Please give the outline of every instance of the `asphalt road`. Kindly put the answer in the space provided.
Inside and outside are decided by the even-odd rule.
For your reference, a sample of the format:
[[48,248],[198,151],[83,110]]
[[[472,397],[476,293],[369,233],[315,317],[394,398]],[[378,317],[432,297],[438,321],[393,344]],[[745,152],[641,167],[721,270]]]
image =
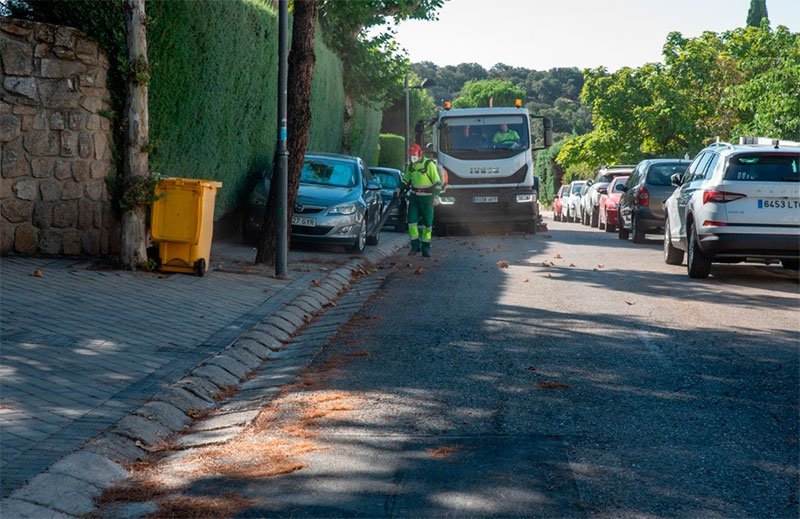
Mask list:
[[[773,266],[715,265],[708,280],[689,280],[684,268],[664,265],[659,242],[638,245],[581,225],[549,222],[550,230],[530,237],[523,234],[435,237],[433,259],[393,257],[348,296],[351,313],[339,314],[338,324],[308,368],[267,405],[248,432],[227,448],[174,455],[142,472],[139,490],[154,480],[174,490],[170,504],[201,507],[237,517],[798,517],[798,435],[800,332],[798,274]],[[149,495],[151,505],[166,497]]]

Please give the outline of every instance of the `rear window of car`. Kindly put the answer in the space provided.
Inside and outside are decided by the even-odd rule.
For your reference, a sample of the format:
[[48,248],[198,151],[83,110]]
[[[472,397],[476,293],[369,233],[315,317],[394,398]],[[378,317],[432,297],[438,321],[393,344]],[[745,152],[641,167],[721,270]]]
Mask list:
[[392,175],[388,173],[384,173],[376,171],[372,171],[373,175],[381,184],[382,188],[395,188],[399,186],[399,179]]
[[571,190],[571,194],[579,194],[584,184],[585,183],[578,183],[580,184],[575,184],[573,185]]
[[647,174],[646,183],[650,185],[659,186],[671,186],[671,177],[675,174],[683,174],[686,170],[689,164],[677,164],[673,165],[667,164],[655,165],[651,167]]
[[737,155],[730,158],[725,175],[724,180],[768,182],[800,182],[800,154],[787,153],[783,154],[772,153],[768,154],[757,153]]

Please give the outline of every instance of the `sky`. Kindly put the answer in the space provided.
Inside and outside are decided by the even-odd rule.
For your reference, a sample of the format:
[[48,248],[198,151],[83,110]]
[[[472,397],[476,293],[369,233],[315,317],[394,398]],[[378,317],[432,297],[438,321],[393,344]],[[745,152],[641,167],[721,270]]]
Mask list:
[[[636,68],[648,62],[663,62],[661,51],[669,32],[678,31],[686,38],[699,37],[704,31],[721,32],[745,26],[751,0],[448,0],[438,12],[438,21],[409,21],[398,24],[396,39],[400,46],[405,49],[411,62],[431,61],[439,67],[464,63],[478,63],[488,70],[497,63],[534,70],[547,70],[558,67],[596,68],[604,65],[611,73],[625,66]],[[800,0],[766,0],[768,16],[772,29],[782,24],[795,33],[800,32]]]

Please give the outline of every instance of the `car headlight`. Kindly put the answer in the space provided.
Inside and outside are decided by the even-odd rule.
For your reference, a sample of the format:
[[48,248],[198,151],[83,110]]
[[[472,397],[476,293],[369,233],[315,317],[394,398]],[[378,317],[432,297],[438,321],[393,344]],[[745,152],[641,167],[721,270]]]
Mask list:
[[328,211],[328,215],[351,215],[356,213],[358,209],[358,204],[355,202],[348,202],[331,207]]

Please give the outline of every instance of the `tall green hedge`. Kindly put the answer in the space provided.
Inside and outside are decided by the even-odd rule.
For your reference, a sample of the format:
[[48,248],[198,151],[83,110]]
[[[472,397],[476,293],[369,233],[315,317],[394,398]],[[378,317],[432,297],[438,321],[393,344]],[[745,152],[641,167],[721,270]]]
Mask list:
[[405,162],[405,137],[393,134],[380,134],[380,148],[378,164],[379,166],[395,168],[403,171]]
[[269,6],[259,2],[225,2],[185,0],[150,0],[148,4],[148,53],[151,66],[150,103],[150,135],[153,151],[150,156],[151,169],[164,175],[220,180],[224,187],[217,192],[217,217],[234,208],[240,199],[243,176],[250,170],[263,167],[272,159],[277,125],[277,13]]

